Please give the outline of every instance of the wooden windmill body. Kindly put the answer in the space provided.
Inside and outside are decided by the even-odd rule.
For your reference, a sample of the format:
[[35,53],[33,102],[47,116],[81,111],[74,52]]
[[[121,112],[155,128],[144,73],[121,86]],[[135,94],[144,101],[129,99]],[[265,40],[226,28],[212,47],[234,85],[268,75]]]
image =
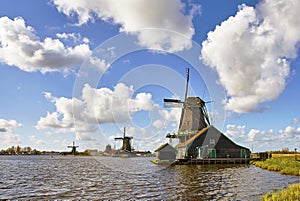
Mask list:
[[210,123],[206,108],[205,103],[201,98],[197,97],[188,97],[189,74],[189,69],[186,69],[186,88],[184,101],[173,99],[164,99],[165,106],[168,107],[182,107],[182,109],[180,121],[178,131],[175,137],[179,139],[179,143],[181,143],[185,141],[194,136],[197,132],[210,125]]

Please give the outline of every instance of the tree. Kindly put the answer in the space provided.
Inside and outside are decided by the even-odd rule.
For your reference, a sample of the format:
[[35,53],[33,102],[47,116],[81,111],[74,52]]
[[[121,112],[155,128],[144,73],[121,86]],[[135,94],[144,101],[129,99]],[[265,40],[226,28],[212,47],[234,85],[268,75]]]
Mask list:
[[29,147],[24,147],[23,150],[26,154],[30,154],[32,150],[32,148],[28,146]]
[[20,154],[21,150],[21,147],[18,145],[16,148],[16,154]]
[[112,149],[110,144],[108,144],[108,146],[107,144],[104,152],[106,153],[110,153]]

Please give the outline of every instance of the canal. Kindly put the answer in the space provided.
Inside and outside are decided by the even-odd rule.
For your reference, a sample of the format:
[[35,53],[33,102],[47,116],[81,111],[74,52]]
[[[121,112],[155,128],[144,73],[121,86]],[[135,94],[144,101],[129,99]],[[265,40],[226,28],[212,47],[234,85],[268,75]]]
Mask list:
[[290,184],[300,182],[299,177],[282,175],[277,172],[271,172],[249,165],[181,165],[170,167],[164,167],[158,166],[149,162],[151,158],[123,158],[101,157],[78,157],[56,156],[0,156],[0,199],[21,200],[91,200],[259,200],[262,195],[275,189],[282,189]]

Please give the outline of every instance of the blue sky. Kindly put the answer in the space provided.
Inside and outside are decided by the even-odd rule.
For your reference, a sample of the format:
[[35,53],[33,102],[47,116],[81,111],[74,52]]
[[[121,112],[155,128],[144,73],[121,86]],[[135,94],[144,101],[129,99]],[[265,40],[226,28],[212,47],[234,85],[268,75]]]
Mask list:
[[200,0],[167,0],[163,1],[129,0],[121,1],[95,0],[91,2],[59,0],[26,1],[2,0],[0,8],[0,89],[1,93],[0,116],[0,149],[5,149],[12,145],[29,146],[42,150],[54,150],[65,151],[74,140],[80,146],[80,150],[91,148],[102,150],[108,144],[119,147],[120,143],[113,140],[115,136],[121,135],[123,127],[127,126],[127,133],[134,137],[133,146],[141,150],[153,150],[166,140],[165,135],[170,132],[177,132],[181,109],[163,108],[163,98],[184,98],[185,68],[191,68],[189,96],[198,96],[213,103],[207,105],[213,124],[237,143],[258,151],[300,148],[298,144],[300,133],[299,97],[298,88],[300,82],[298,70],[299,62],[300,20],[296,17],[300,8],[300,3],[295,0],[281,1],[225,1],[227,2]]

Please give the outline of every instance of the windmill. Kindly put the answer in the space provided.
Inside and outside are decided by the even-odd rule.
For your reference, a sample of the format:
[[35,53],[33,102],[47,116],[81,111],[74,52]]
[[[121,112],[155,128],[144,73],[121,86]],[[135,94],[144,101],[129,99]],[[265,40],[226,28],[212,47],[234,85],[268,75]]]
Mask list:
[[113,139],[118,140],[122,140],[123,143],[121,149],[122,150],[131,152],[132,151],[131,146],[131,139],[132,141],[133,137],[126,136],[126,127],[124,127],[123,137],[117,137]]
[[72,146],[68,146],[68,148],[72,148],[72,149],[71,153],[75,156],[77,152],[76,149],[76,148],[80,146],[75,146],[75,142],[73,140],[73,145]]
[[[178,132],[176,136],[178,139],[179,137],[179,143],[184,142],[195,134],[202,129],[210,125],[210,121],[208,116],[207,109],[205,103],[201,98],[197,97],[188,97],[189,74],[189,68],[187,68],[186,71],[186,86],[184,100],[172,99],[164,99],[164,103],[165,107],[173,108],[176,107],[182,107],[182,111],[179,126]],[[168,139],[170,137],[174,138],[175,137],[171,135],[167,135]]]

